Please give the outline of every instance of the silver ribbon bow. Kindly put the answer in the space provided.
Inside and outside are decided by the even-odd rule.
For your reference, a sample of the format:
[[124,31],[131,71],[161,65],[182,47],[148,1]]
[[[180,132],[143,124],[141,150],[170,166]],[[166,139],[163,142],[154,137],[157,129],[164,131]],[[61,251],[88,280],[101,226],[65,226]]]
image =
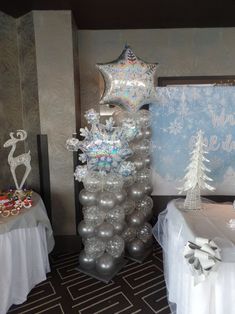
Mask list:
[[218,262],[221,262],[220,250],[214,241],[204,238],[198,237],[195,239],[195,243],[188,241],[185,247],[184,252],[184,256],[190,269],[193,276],[194,276],[194,280],[195,284],[204,281],[210,273],[215,271],[218,265]]

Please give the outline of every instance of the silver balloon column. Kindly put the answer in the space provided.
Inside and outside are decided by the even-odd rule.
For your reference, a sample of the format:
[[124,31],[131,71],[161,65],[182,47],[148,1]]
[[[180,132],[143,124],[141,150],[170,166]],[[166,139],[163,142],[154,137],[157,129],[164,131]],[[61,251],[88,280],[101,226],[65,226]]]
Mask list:
[[131,160],[134,164],[137,171],[136,177],[124,175],[124,185],[128,191],[127,203],[122,204],[125,209],[127,226],[122,235],[125,240],[129,255],[140,260],[146,255],[152,242],[151,227],[147,222],[152,217],[152,200],[149,196],[151,193],[152,187],[150,181],[150,139],[151,135],[150,122],[150,114],[148,110],[139,110],[143,105],[153,103],[157,97],[154,85],[154,76],[156,72],[157,64],[146,62],[136,56],[129,46],[125,46],[124,50],[118,58],[111,62],[103,64],[98,64],[97,66],[103,77],[105,82],[105,89],[100,104],[114,104],[125,109],[122,116],[117,118],[121,125],[126,125],[126,129],[131,131],[134,124],[130,122],[134,120],[139,124],[140,130],[132,144],[132,151],[134,151],[134,155]]
[[83,182],[84,187],[79,194],[79,200],[83,207],[83,219],[78,226],[78,232],[82,238],[84,246],[84,250],[79,254],[79,270],[96,278],[105,282],[109,282],[113,277],[123,266],[126,262],[124,255],[125,242],[121,235],[126,228],[125,215],[125,208],[130,210],[133,205],[127,198],[127,193],[125,190],[123,176],[132,177],[135,170],[133,163],[129,161],[125,161],[132,153],[128,145],[129,140],[133,138],[137,132],[136,128],[131,132],[122,126],[118,127],[114,127],[114,122],[112,118],[106,121],[106,125],[99,123],[99,115],[93,109],[87,112],[85,116],[89,124],[91,124],[91,129],[86,128],[81,130],[81,134],[84,138],[83,142],[73,138],[68,139],[66,143],[67,149],[71,151],[82,150],[79,158],[82,162],[86,162],[85,166],[79,165],[76,169],[75,174],[75,179]]
[[[94,276],[104,281],[109,281],[118,270],[123,266],[121,257],[123,257],[124,245],[124,240],[119,235],[124,228],[124,224],[125,216],[123,208],[119,205],[125,200],[126,194],[122,193],[122,189],[123,181],[121,177],[115,174],[102,175],[97,172],[88,171],[83,180],[84,185],[84,189],[80,191],[79,198],[80,202],[83,206],[83,214],[84,220],[81,221],[78,226],[78,231],[83,240],[84,245],[84,249],[79,256],[79,260],[80,270],[85,271]],[[116,193],[120,196],[119,200],[116,196]]]
[[153,202],[150,195],[152,191],[151,176],[151,171],[150,167],[151,163],[150,155],[151,147],[151,143],[150,112],[146,110],[140,110],[133,114],[122,112],[118,113],[115,118],[118,124],[122,123],[127,119],[133,118],[139,127],[139,131],[134,139],[130,144],[131,147],[134,154],[130,159],[135,166],[136,170],[135,181],[127,185],[128,200],[123,204],[126,216],[126,227],[122,234],[126,246],[127,256],[137,261],[142,262],[145,257],[150,253],[152,245],[152,229],[151,224],[147,222],[152,219],[152,214]]

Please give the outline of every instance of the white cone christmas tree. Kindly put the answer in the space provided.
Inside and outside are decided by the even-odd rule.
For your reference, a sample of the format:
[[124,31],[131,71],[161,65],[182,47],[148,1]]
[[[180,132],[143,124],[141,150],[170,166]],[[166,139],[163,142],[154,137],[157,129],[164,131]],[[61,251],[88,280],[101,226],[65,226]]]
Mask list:
[[207,189],[211,191],[215,191],[215,188],[208,184],[207,181],[214,181],[206,175],[206,172],[212,172],[204,164],[209,161],[204,155],[208,153],[206,149],[206,145],[203,141],[203,133],[200,129],[196,136],[196,140],[193,151],[192,150],[191,155],[190,162],[186,169],[186,174],[183,179],[184,181],[183,187],[179,188],[180,193],[186,192],[186,198],[184,204],[184,208],[189,210],[194,209],[201,209],[201,199],[200,194],[201,190]]

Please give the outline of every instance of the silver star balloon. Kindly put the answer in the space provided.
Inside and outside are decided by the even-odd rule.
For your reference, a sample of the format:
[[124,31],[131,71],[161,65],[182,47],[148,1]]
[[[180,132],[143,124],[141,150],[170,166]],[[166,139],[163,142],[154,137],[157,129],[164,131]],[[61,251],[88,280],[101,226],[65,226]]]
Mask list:
[[156,98],[156,92],[154,86],[154,76],[156,71],[157,63],[152,64],[144,62],[135,55],[129,46],[126,46],[119,58],[112,62],[104,64],[96,64],[103,77],[105,82],[105,90],[100,102],[100,104],[114,104],[122,106],[129,111],[134,112],[140,109],[144,105],[154,102]]

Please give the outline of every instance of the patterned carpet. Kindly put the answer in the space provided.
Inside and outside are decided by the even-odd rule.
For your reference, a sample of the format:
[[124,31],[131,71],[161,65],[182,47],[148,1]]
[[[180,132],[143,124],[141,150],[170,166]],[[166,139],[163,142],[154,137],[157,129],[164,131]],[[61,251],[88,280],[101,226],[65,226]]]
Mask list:
[[71,314],[75,313],[84,314],[142,314],[150,314],[154,313],[165,314],[170,314],[170,310],[167,302],[165,282],[163,277],[162,260],[162,253],[160,247],[156,246],[152,254],[141,264],[131,261],[129,261],[113,280],[109,284],[105,284],[75,270],[78,262],[78,252],[60,255],[51,257],[51,265],[52,271],[48,275],[48,279],[35,287],[28,296],[28,300],[23,304],[18,306],[12,306],[8,313],[11,314],[37,314],[41,313],[52,314]]

